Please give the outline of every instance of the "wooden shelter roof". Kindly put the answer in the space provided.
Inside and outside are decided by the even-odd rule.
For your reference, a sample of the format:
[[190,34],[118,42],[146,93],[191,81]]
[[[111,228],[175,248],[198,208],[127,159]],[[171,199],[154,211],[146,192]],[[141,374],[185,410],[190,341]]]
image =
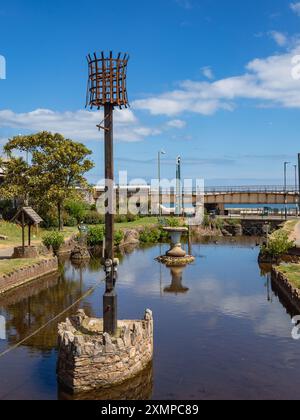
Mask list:
[[37,225],[44,221],[43,220],[31,207],[22,207],[17,213],[12,220],[12,222],[15,221],[22,221],[21,217],[23,212],[27,220],[26,221],[29,219],[29,223],[32,222],[30,223]]

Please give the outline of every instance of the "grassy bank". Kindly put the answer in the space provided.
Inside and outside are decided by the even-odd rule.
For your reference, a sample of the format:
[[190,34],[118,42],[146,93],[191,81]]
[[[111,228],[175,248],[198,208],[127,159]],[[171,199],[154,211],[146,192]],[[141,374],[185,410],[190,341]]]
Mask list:
[[35,259],[37,258],[33,259],[34,258],[30,259],[14,259],[0,260],[0,276],[2,275],[6,275],[12,273],[17,270],[20,269],[24,268],[29,267],[38,261],[42,259],[43,258]]
[[[0,235],[6,236],[9,239],[5,240],[0,240],[0,249],[3,248],[12,247],[21,245],[22,241],[22,231],[21,227],[15,224],[7,222],[1,221],[0,224]],[[158,224],[158,217],[145,217],[132,222],[116,223],[116,230],[125,229],[132,229],[140,227],[149,227]],[[32,243],[36,245],[41,243],[44,236],[49,230],[40,228],[38,229],[33,229],[32,234]],[[66,239],[70,238],[74,234],[78,233],[78,227],[65,227],[62,233]],[[27,227],[25,235],[27,240]]]
[[144,217],[132,222],[118,223],[116,223],[116,229],[127,229],[148,226],[157,225],[158,223],[158,218],[156,217]]
[[[21,227],[15,224],[7,222],[1,221],[0,224],[0,235],[6,236],[9,239],[5,240],[0,240],[0,248],[12,247],[16,246],[20,246],[22,242],[22,231]],[[38,244],[42,242],[42,239],[46,232],[49,232],[49,230],[38,228],[40,229],[32,229],[32,244]],[[66,239],[72,236],[72,234],[77,233],[78,231],[77,227],[66,227],[62,233]],[[25,238],[27,241],[27,227],[25,233]]]
[[296,288],[300,289],[300,264],[288,264],[286,265],[281,265],[277,267],[276,266],[276,270],[280,272],[286,276],[291,284]]

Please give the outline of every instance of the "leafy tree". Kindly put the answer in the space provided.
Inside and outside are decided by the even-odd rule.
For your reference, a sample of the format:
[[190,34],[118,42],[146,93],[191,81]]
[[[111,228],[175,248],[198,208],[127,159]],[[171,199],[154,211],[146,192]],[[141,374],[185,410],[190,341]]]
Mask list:
[[[11,158],[2,164],[6,175],[0,191],[6,198],[18,197],[25,203],[29,201],[37,206],[45,201],[56,204],[60,231],[62,228],[62,213],[65,201],[73,199],[78,196],[78,187],[84,188],[88,188],[88,184],[83,175],[95,166],[88,157],[92,153],[84,145],[65,138],[59,134],[53,134],[49,132],[41,132],[36,134],[27,136],[18,136],[13,138],[5,145],[4,150]],[[13,152],[22,153],[29,153],[31,157],[30,164],[26,163],[22,157],[13,157]]]

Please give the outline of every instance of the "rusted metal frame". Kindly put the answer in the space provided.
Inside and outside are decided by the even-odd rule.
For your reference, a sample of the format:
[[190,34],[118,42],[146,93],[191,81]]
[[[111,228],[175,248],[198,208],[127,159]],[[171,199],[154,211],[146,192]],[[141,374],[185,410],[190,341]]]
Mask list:
[[106,91],[106,60],[104,56],[104,54],[102,51],[101,56],[102,63],[103,77],[103,91],[102,104],[105,105],[106,103],[107,98]]
[[[122,65],[122,87],[121,91],[122,95],[122,99],[121,100],[123,104],[126,104],[125,89],[126,89],[125,84],[126,80],[125,76],[126,72],[126,55],[125,53]],[[126,105],[125,106],[126,108]]]
[[98,102],[99,95],[99,91],[98,74],[98,62],[97,58],[96,53],[94,53],[95,63],[95,72],[96,74],[95,78],[96,82],[96,99]]
[[110,103],[113,104],[114,104],[113,84],[113,59],[112,50],[110,53],[109,63],[110,61]]

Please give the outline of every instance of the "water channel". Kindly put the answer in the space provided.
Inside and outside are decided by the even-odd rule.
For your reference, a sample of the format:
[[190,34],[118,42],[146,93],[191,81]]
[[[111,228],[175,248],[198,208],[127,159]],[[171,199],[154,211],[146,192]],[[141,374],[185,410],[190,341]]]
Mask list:
[[[300,342],[291,338],[292,323],[291,318],[292,311],[278,293],[268,274],[257,265],[258,250],[255,239],[243,239],[235,241],[224,239],[193,244],[193,252],[197,262],[185,268],[182,272],[165,267],[153,259],[165,252],[168,246],[164,245],[127,250],[121,258],[118,283],[119,317],[125,319],[134,319],[142,317],[146,308],[152,309],[155,320],[155,357],[152,365],[136,379],[115,389],[97,392],[77,398],[111,399],[251,399],[300,399]],[[39,329],[41,330],[15,349],[0,357],[0,399],[68,399],[72,397],[59,388],[56,381],[57,335],[57,323],[81,308],[90,316],[101,316],[104,273],[97,259],[84,267],[75,267],[68,261],[62,262],[60,274],[43,279],[16,290],[0,298],[0,314],[6,318],[7,338],[0,341],[0,354]],[[90,291],[85,298],[53,322],[48,322]]]

